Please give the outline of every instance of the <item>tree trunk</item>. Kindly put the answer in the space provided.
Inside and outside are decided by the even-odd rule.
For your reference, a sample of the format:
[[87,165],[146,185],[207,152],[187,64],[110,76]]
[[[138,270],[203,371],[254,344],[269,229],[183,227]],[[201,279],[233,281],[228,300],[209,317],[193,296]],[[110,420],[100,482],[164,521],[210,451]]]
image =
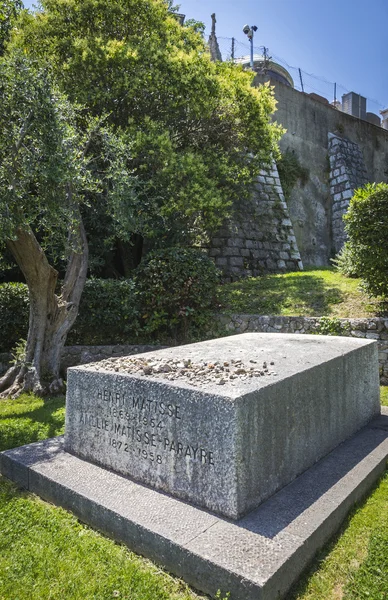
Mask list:
[[7,372],[0,380],[0,397],[15,397],[26,390],[42,395],[64,392],[64,384],[60,376],[60,358],[68,334],[78,314],[79,305],[86,278],[88,261],[88,249],[86,236],[81,217],[77,213],[78,229],[70,235],[70,242],[73,248],[70,254],[66,274],[59,295],[56,294],[58,273],[48,262],[45,254],[31,229],[27,228],[19,228],[16,240],[8,241],[7,245],[24,274],[29,291],[30,303],[29,329],[26,346],[25,357],[12,367]]

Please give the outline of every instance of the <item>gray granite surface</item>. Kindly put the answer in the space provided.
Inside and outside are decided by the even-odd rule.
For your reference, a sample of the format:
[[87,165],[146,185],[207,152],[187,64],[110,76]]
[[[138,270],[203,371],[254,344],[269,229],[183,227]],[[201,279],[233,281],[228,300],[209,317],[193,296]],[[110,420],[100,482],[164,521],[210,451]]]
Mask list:
[[67,451],[187,501],[234,519],[239,518],[269,497],[366,424],[379,413],[379,387],[376,343],[372,341],[337,337],[249,333],[131,357],[114,359],[69,369],[68,381],[65,446]]
[[0,473],[45,499],[72,511],[83,521],[157,562],[201,591],[214,596],[219,588],[223,595],[230,591],[230,600],[278,600],[286,597],[289,589],[309,563],[315,554],[336,531],[355,502],[363,498],[386,468],[388,453],[388,408],[380,416],[242,519],[231,521],[157,491],[65,452],[62,437],[0,453]]

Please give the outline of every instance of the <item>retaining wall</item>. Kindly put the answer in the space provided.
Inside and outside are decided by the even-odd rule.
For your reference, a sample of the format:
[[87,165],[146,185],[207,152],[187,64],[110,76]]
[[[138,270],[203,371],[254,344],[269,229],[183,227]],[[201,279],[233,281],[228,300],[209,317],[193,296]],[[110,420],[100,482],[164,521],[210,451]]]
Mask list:
[[219,320],[223,327],[230,333],[261,332],[307,334],[329,334],[377,340],[379,353],[380,383],[388,386],[388,319],[380,318],[358,319],[333,319],[326,317],[294,317],[233,314],[235,315],[220,315]]
[[355,189],[366,184],[368,180],[367,172],[365,166],[362,152],[359,145],[336,135],[329,133],[330,186],[330,190],[332,199],[332,225],[333,247],[336,254],[340,251],[346,240],[343,217],[347,211]]
[[242,199],[233,208],[232,214],[210,241],[208,252],[222,272],[224,281],[232,281],[245,277],[259,276],[265,273],[274,273],[303,270],[303,266],[282,188],[275,162],[270,169],[261,172],[252,195],[249,199]]
[[[332,204],[329,173],[331,166],[328,159],[328,134],[333,133],[344,139],[357,144],[362,154],[369,181],[384,182],[388,180],[387,166],[388,162],[388,131],[368,122],[349,115],[308,95],[291,88],[275,80],[271,80],[278,103],[274,119],[288,130],[279,143],[282,152],[289,150],[295,153],[302,166],[309,170],[309,178],[305,185],[298,183],[293,190],[287,204],[298,246],[304,266],[311,265],[318,266],[327,265],[334,249],[331,230]],[[266,82],[266,76],[256,75],[256,85]]]
[[[68,346],[64,348],[61,357],[61,370],[64,374],[69,367],[85,364],[113,357],[127,356],[160,349],[165,346],[139,345],[107,345],[105,346]],[[10,353],[2,353],[0,356],[0,375],[6,371],[10,364],[12,358]]]
[[[381,318],[359,319],[332,319],[325,317],[293,317],[234,314],[232,315],[218,315],[218,321],[228,333],[235,334],[250,332],[290,333],[301,334],[320,334],[331,333],[337,335],[370,339],[376,340],[378,344],[379,354],[380,384],[388,386],[388,319]],[[69,367],[105,359],[111,357],[127,356],[160,349],[165,346],[136,345],[110,345],[108,346],[77,346],[65,347],[62,357],[61,369],[65,371]],[[9,365],[11,354],[0,354],[0,376]]]

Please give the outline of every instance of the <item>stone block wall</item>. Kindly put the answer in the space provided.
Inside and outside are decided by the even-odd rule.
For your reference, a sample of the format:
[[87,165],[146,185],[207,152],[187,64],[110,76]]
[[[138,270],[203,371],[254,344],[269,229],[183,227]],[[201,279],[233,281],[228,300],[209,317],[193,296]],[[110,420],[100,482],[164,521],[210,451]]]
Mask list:
[[330,191],[332,199],[332,225],[333,247],[334,252],[338,253],[341,249],[346,239],[344,227],[343,216],[346,212],[349,206],[350,200],[353,195],[354,190],[368,182],[368,177],[364,161],[362,152],[358,144],[334,134],[329,133],[328,151],[330,163]]
[[281,185],[276,165],[274,163],[271,169],[262,171],[258,179],[253,196],[248,200],[241,201],[239,205],[234,207],[232,217],[226,221],[211,241],[208,251],[223,274],[225,281],[232,281],[242,277],[257,276],[269,273],[303,270],[303,266]]
[[[271,80],[278,103],[273,118],[287,130],[279,143],[282,152],[293,151],[298,158],[301,165],[309,170],[309,179],[303,186],[298,184],[293,189],[287,203],[294,230],[304,266],[321,266],[328,265],[332,256],[332,198],[330,192],[328,153],[328,133],[332,132],[357,144],[361,150],[370,181],[388,182],[387,168],[388,160],[388,131],[373,124],[338,110],[331,105],[327,105],[308,95],[291,88],[275,80]],[[256,85],[263,83],[263,77],[257,74]]]
[[[328,317],[298,317],[251,315],[219,315],[219,322],[229,333],[234,334],[249,332],[290,333],[301,334],[311,334],[324,333],[330,320]],[[332,319],[337,335],[376,340],[378,344],[379,354],[380,385],[388,385],[388,319],[377,318],[349,319]]]
[[101,360],[112,357],[114,358],[124,356],[134,355],[163,348],[163,346],[143,345],[108,345],[106,346],[68,346],[64,348],[61,358],[61,369],[65,372],[67,368],[81,364],[85,364]]
[[[64,375],[68,367],[94,362],[112,357],[114,358],[138,354],[163,348],[165,346],[137,345],[108,345],[104,346],[68,346],[64,348],[61,357],[61,370]],[[0,375],[6,371],[10,364],[11,358],[11,354],[3,352],[0,356]]]
[[[236,334],[248,332],[289,333],[302,334],[316,334],[320,332],[323,317],[293,317],[235,314],[233,315],[218,315],[217,319],[221,326],[230,334]],[[377,340],[379,352],[380,385],[388,385],[388,319],[380,318],[372,318],[370,319],[337,319],[342,329],[342,335]],[[166,346],[155,346],[111,345],[109,346],[79,346],[65,347],[62,355],[61,368],[64,374],[68,367],[84,364],[113,357],[127,356],[160,349]],[[11,355],[3,352],[0,356],[0,375],[5,372],[10,363]]]

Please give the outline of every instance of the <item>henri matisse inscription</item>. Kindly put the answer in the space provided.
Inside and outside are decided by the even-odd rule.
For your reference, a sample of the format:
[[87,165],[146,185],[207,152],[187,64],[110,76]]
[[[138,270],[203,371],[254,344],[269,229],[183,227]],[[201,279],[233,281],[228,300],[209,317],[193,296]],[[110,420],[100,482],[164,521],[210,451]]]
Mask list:
[[80,412],[78,426],[82,426],[83,430],[96,431],[99,443],[107,445],[109,450],[119,454],[124,458],[127,456],[156,465],[162,465],[171,457],[183,461],[197,463],[211,468],[215,463],[214,452],[208,448],[192,439],[186,439],[185,432],[180,433],[180,423],[184,418],[184,412],[181,406],[172,402],[151,399],[132,395],[128,393],[101,388],[97,392],[97,400],[98,412],[94,410]]

